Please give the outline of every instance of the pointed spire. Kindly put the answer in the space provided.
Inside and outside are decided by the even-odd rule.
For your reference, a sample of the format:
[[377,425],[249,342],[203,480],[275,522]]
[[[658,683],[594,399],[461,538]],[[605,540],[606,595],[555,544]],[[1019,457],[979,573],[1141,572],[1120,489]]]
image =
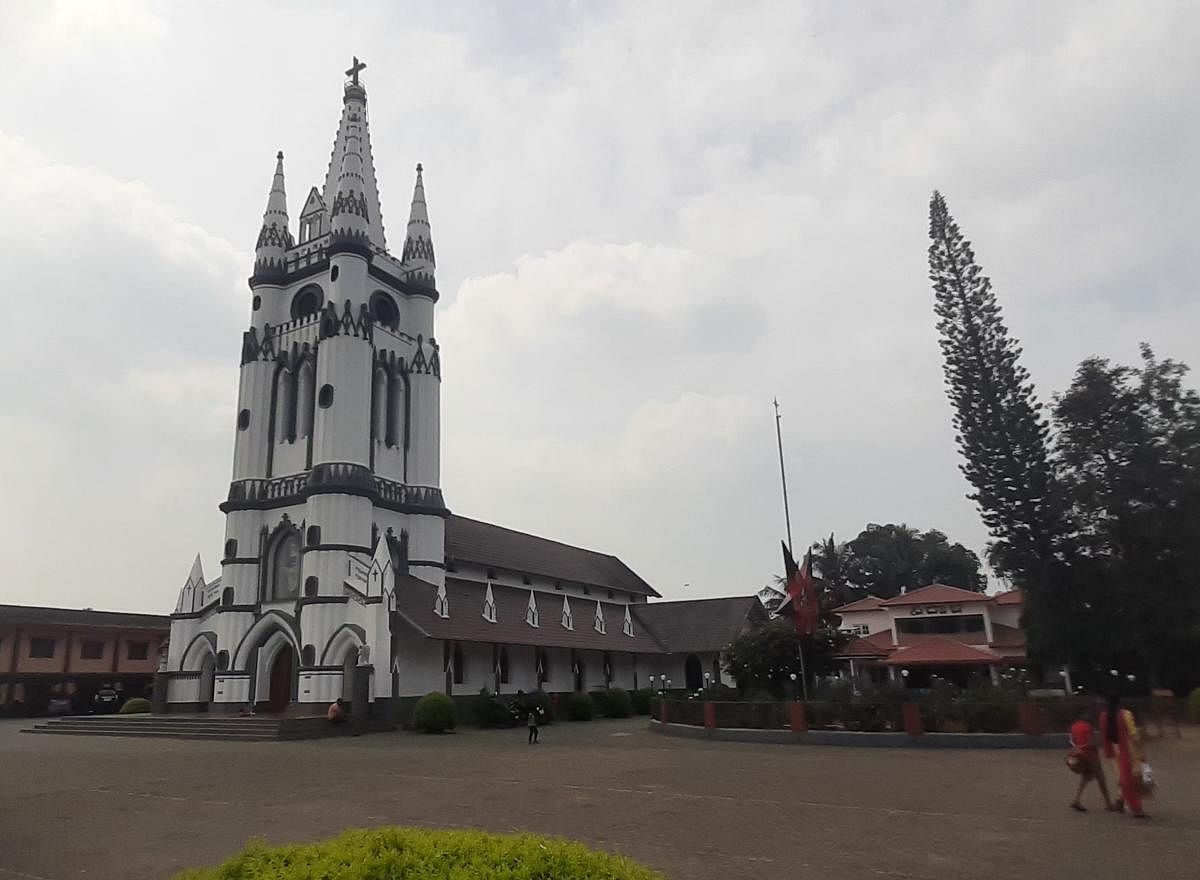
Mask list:
[[367,121],[366,92],[357,75],[366,66],[356,60],[346,75],[351,78],[345,83],[342,114],[323,191],[323,200],[329,208],[334,242],[355,242],[365,246],[369,245],[385,250],[386,246]]
[[281,150],[277,155],[277,164],[263,219],[263,223],[256,245],[254,276],[260,278],[282,276],[285,271],[285,251],[293,246],[293,240],[288,228],[289,224],[286,201],[283,164],[283,154]]
[[408,270],[407,279],[412,283],[431,288],[435,288],[435,258],[423,185],[423,169],[420,163],[416,167],[416,179],[402,258],[403,266]]
[[200,555],[197,554],[192,565],[188,576],[180,592],[175,611],[177,613],[191,613],[203,607],[206,584],[204,578]]

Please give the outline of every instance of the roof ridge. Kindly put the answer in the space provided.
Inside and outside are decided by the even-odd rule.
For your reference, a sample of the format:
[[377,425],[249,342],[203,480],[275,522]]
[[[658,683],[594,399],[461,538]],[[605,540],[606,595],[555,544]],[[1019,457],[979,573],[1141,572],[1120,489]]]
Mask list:
[[559,545],[566,548],[612,559],[622,562],[617,556],[577,545],[567,543],[567,542],[496,524],[453,513],[450,518],[469,522],[523,536]]

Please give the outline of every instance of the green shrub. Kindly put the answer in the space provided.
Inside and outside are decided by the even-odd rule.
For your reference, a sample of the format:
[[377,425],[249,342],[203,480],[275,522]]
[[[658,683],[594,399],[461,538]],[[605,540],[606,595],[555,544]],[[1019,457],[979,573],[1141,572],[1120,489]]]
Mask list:
[[605,716],[612,718],[629,718],[634,712],[634,703],[629,693],[622,688],[612,688],[607,691],[605,698]]
[[576,692],[570,695],[569,700],[569,716],[572,721],[586,721],[592,719],[594,710],[591,697],[585,693]]
[[653,690],[644,688],[635,690],[631,694],[634,713],[638,715],[649,715],[651,712],[651,706],[654,695]]
[[522,710],[522,722],[524,722],[528,712],[532,710],[537,710],[539,724],[544,725],[552,723],[554,718],[550,696],[541,689],[532,693],[519,692],[516,701]]
[[135,697],[126,700],[119,710],[119,714],[139,714],[151,712],[152,707],[151,702],[147,699],[139,697]]
[[454,703],[448,696],[439,692],[430,692],[420,699],[416,705],[413,718],[416,729],[423,732],[434,733],[440,733],[454,729],[456,722],[456,712]]
[[705,699],[715,702],[728,702],[737,701],[738,697],[738,693],[737,689],[723,684],[713,684],[706,690]]
[[513,726],[514,721],[506,703],[497,696],[492,695],[485,686],[480,691],[474,707],[474,720],[478,727],[485,728],[503,728]]
[[1194,723],[1200,723],[1200,686],[1192,690],[1188,698],[1188,719]]
[[319,877],[325,880],[361,880],[386,877],[420,880],[469,877],[473,880],[499,880],[512,877],[547,878],[562,880],[663,880],[662,875],[622,857],[594,851],[578,843],[526,834],[502,835],[472,831],[385,828],[347,831],[337,837],[314,844],[269,847],[258,840],[217,868],[183,871],[174,880],[308,880]]

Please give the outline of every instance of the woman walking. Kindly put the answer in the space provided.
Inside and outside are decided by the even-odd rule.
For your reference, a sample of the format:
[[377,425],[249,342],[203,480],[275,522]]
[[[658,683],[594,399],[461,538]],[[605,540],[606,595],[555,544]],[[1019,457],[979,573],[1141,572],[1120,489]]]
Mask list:
[[1122,813],[1127,803],[1135,818],[1148,818],[1143,810],[1140,777],[1145,759],[1138,730],[1132,712],[1121,707],[1119,695],[1113,694],[1108,697],[1106,710],[1100,716],[1102,746],[1105,757],[1112,760],[1118,781],[1119,795],[1115,803],[1115,810]]

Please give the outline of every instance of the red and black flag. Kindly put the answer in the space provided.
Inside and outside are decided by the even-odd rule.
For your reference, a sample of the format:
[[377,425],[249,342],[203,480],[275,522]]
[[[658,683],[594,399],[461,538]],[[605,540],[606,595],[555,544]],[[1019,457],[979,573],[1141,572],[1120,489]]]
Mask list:
[[820,616],[819,598],[811,571],[811,553],[806,555],[803,566],[798,568],[787,545],[781,541],[784,559],[787,598],[776,611],[780,614],[785,614],[791,617],[797,634],[802,637],[812,635],[817,628]]

